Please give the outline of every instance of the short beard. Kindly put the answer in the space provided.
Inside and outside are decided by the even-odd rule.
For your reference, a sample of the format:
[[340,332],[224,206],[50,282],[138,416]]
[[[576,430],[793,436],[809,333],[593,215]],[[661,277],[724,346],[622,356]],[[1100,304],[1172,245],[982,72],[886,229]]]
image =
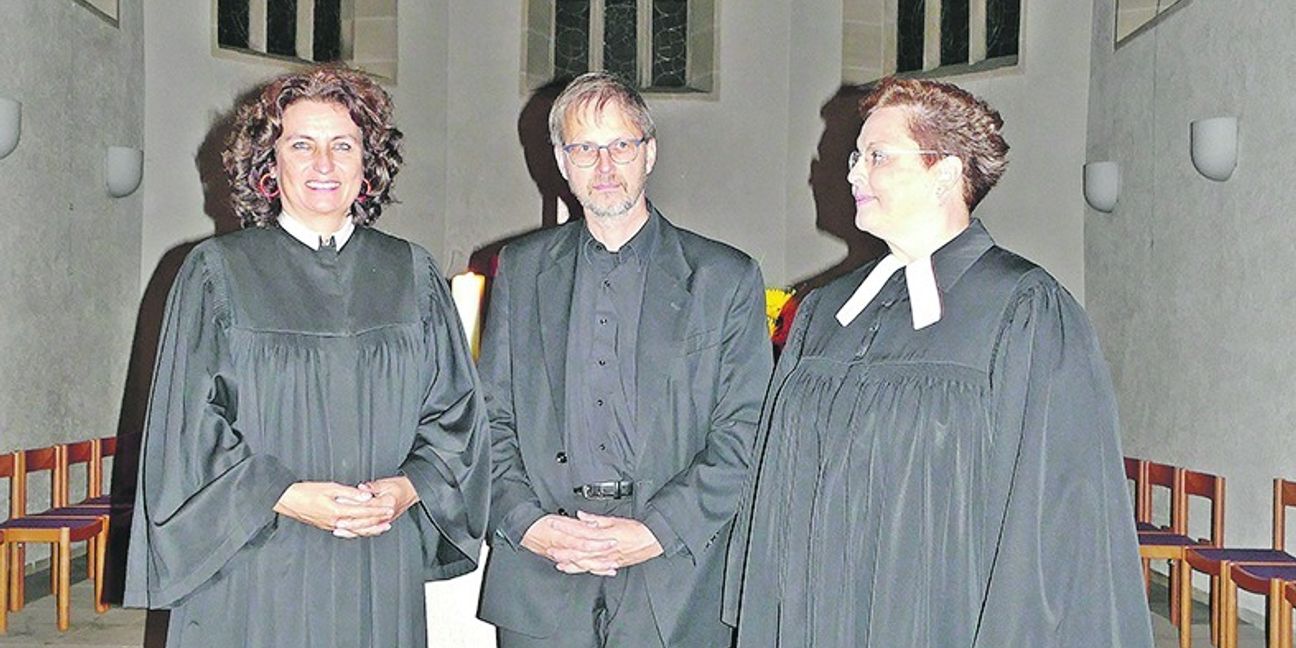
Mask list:
[[602,206],[592,203],[582,203],[582,207],[585,213],[594,217],[605,220],[613,220],[620,217],[625,216],[644,195],[644,190],[642,189],[634,196],[630,197],[626,200],[609,207]]

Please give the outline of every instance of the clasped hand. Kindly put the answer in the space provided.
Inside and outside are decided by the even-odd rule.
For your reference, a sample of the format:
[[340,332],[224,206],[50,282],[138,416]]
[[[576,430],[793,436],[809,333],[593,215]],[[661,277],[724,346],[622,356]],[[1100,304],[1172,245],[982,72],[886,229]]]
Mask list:
[[372,537],[390,530],[394,521],[420,499],[406,476],[396,476],[362,483],[354,487],[334,482],[296,482],[286,489],[274,507],[275,512],[343,538]]
[[526,532],[521,543],[523,547],[554,562],[557,569],[570,574],[588,573],[601,576],[615,576],[617,569],[641,563],[661,555],[663,550],[657,539],[649,528],[635,519],[597,515],[580,511],[577,519],[551,514],[538,519]]

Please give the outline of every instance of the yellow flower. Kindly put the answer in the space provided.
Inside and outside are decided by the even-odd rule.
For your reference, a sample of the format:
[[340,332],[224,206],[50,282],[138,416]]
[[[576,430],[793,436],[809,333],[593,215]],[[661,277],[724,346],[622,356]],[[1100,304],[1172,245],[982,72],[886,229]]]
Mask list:
[[777,328],[778,318],[784,306],[794,296],[795,290],[787,290],[780,288],[770,288],[768,286],[765,290],[765,296],[767,321],[771,337]]

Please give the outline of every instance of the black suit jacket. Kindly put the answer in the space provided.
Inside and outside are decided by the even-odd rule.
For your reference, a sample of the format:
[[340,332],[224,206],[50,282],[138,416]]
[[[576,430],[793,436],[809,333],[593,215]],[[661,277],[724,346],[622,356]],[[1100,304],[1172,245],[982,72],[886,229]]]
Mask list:
[[[719,614],[725,550],[731,524],[748,470],[761,405],[773,365],[764,312],[763,282],[756,262],[738,250],[675,227],[663,219],[658,243],[647,270],[637,348],[636,424],[643,439],[635,469],[635,518],[657,520],[656,534],[673,533],[682,541],[683,550],[642,563],[652,608],[635,612],[652,615],[667,645],[687,645],[727,634]],[[581,509],[564,461],[566,336],[582,222],[576,222],[521,238],[502,251],[489,306],[479,366],[491,422],[493,485],[491,520],[492,545],[479,608],[483,621],[540,638],[552,634],[561,620],[574,618],[570,592],[579,580],[600,577],[559,573],[550,561],[517,545],[527,528],[543,514]]]

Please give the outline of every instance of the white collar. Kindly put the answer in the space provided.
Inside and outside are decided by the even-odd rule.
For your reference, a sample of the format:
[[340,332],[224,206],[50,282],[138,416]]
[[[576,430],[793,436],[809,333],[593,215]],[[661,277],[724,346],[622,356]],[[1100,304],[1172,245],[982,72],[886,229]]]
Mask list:
[[[319,250],[322,240],[330,237],[322,236],[310,228],[300,220],[285,212],[281,211],[277,223],[287,232],[300,242],[314,250]],[[331,235],[334,240],[336,249],[340,251],[353,234],[355,227],[352,217],[347,215],[339,229]]]
[[913,326],[914,330],[919,330],[939,321],[943,315],[941,301],[930,254],[905,265],[899,258],[892,254],[887,254],[869,273],[860,285],[835,315],[842,327],[849,325],[875,298],[889,279],[897,270],[904,268],[907,287],[909,293]]

